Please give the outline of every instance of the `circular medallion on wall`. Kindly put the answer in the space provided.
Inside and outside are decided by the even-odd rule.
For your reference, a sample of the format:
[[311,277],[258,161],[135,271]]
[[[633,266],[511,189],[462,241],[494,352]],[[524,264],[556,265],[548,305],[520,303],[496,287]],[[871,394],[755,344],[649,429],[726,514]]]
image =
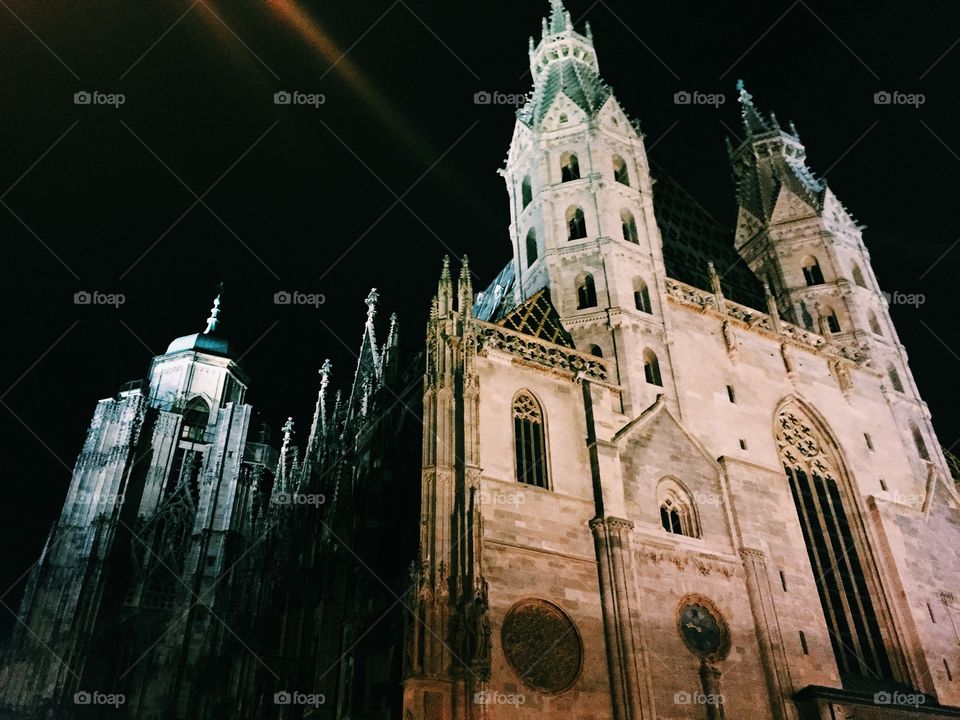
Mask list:
[[678,611],[677,623],[679,634],[690,651],[706,660],[720,660],[729,652],[730,643],[728,629],[721,613],[709,599],[699,595],[688,595],[681,600]]
[[571,619],[556,605],[540,599],[526,599],[518,602],[508,611],[504,619],[501,636],[504,655],[513,670],[526,685],[545,693],[559,693],[569,689],[576,681],[582,668],[583,646],[579,631]]

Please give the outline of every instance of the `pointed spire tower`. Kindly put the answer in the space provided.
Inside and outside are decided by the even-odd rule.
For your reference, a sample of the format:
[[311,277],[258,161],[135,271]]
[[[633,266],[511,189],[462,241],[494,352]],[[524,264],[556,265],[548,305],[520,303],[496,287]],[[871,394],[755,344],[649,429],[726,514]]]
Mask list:
[[765,117],[755,104],[752,96],[746,89],[744,82],[740,80],[737,85],[745,141],[737,148],[728,147],[737,187],[738,199],[742,210],[737,235],[738,245],[746,240],[751,232],[756,232],[763,224],[771,221],[784,188],[784,196],[802,204],[815,213],[823,212],[826,195],[826,184],[806,166],[806,150],[796,134],[782,130],[772,113]]
[[[665,300],[665,273],[660,235],[653,210],[653,190],[643,137],[600,74],[593,32],[576,24],[561,0],[551,0],[539,42],[530,44],[529,58],[533,89],[519,112],[505,167],[502,171],[510,198],[513,257],[513,308],[545,290],[577,348],[601,352],[615,381],[625,387],[625,405],[631,405],[631,386],[649,397],[635,398],[638,403],[649,406],[657,397],[645,381],[641,357],[650,340],[637,349],[630,338],[654,338],[652,351],[659,357],[666,354],[661,308]],[[649,294],[654,314],[637,304],[636,293]],[[442,317],[445,309],[442,292],[438,310]]]
[[[827,337],[833,345],[867,353],[874,367],[884,372],[893,410],[906,443],[913,444],[914,428],[926,439],[927,446],[935,446],[935,438],[875,275],[862,236],[862,229],[823,179],[817,177],[806,163],[806,149],[791,121],[788,132],[780,127],[773,113],[764,116],[741,81],[737,84],[745,140],[730,152],[739,208],[735,245],[739,253],[768,289],[778,317]],[[926,469],[917,463],[917,476],[924,479]]]

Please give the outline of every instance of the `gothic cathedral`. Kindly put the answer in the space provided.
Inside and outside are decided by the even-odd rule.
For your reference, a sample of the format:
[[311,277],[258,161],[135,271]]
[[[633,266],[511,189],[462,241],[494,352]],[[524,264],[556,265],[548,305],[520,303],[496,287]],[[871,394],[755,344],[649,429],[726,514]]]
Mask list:
[[377,336],[378,294],[371,292],[352,384],[328,398],[332,367],[322,365],[315,412],[301,447],[291,418],[276,449],[246,402],[248,381],[221,329],[219,298],[203,332],[175,339],[147,374],[98,404],[62,510],[31,577],[0,670],[0,718],[305,718],[401,720],[498,720],[508,718],[798,720],[960,718],[960,496],[956,460],[941,449],[872,269],[860,227],[831,189],[808,168],[799,134],[759,109],[742,83],[738,86],[745,141],[728,147],[739,211],[732,238],[669,178],[650,171],[642,133],[601,77],[590,25],[580,32],[559,0],[553,0],[539,40],[528,48],[533,89],[519,113],[502,174],[509,197],[511,258],[487,288],[475,294],[466,258],[457,272],[445,260],[422,344],[404,349],[395,316],[384,339]]

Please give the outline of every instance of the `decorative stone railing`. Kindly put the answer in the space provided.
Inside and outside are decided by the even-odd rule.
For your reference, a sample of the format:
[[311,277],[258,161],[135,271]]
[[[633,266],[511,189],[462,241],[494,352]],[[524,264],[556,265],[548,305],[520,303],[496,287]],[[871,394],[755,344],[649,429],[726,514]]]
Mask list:
[[752,328],[774,335],[778,335],[796,344],[817,351],[828,349],[834,354],[856,363],[861,363],[867,358],[859,350],[832,342],[821,335],[780,319],[776,321],[770,315],[720,297],[713,293],[667,277],[666,288],[668,295],[684,304],[695,306],[704,311],[711,310],[723,317],[730,317]]
[[529,362],[574,373],[581,373],[591,379],[608,383],[608,371],[603,360],[581,352],[496,325],[481,321],[475,320],[479,349],[490,348],[503,351]]

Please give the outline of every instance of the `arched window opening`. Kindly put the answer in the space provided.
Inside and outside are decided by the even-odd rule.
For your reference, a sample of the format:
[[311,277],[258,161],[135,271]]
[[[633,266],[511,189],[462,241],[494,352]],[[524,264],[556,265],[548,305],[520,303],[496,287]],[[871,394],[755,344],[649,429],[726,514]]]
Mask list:
[[904,392],[904,387],[898,372],[896,368],[892,365],[888,367],[888,375],[891,385],[896,392]]
[[635,219],[633,215],[629,210],[624,209],[620,212],[623,239],[628,242],[639,244],[639,240],[637,227]]
[[586,225],[584,212],[580,207],[572,206],[566,211],[566,219],[568,230],[568,241],[586,238]]
[[838,333],[842,330],[834,310],[828,306],[821,307],[820,313],[824,331],[834,334]]
[[856,264],[854,264],[852,270],[852,276],[856,284],[861,287],[865,288],[867,287],[864,278],[861,268]]
[[626,186],[630,186],[629,174],[626,162],[618,155],[613,156],[613,168],[615,181]]
[[661,524],[664,530],[672,534],[697,538],[701,536],[695,508],[688,492],[677,482],[669,478],[661,481],[657,491]]
[[824,277],[818,260],[812,256],[808,256],[803,260],[802,267],[805,281],[808,286],[820,285],[824,283]]
[[930,461],[930,455],[925,442],[923,435],[920,430],[916,425],[911,425],[911,431],[914,443],[915,443],[916,449],[921,459],[926,461]]
[[200,397],[194,397],[186,405],[183,412],[183,420],[181,436],[184,439],[196,442],[202,441],[209,419],[210,409],[206,402]]
[[599,346],[595,344],[591,344],[588,348],[589,353],[594,356],[599,358],[603,358],[603,351]]
[[648,349],[643,352],[644,371],[646,382],[651,385],[662,386],[662,379],[658,360],[656,355],[652,350]]
[[872,332],[877,335],[882,336],[883,334],[882,329],[878,320],[877,315],[870,310],[868,317],[868,321]]
[[515,398],[513,406],[514,434],[517,482],[548,489],[547,468],[547,453],[543,410],[537,399],[529,391],[521,391]]
[[580,170],[577,156],[569,151],[562,154],[560,161],[561,167],[561,182],[568,182],[580,179]]
[[535,229],[530,229],[526,237],[526,261],[527,267],[530,267],[538,258],[538,244]]
[[522,208],[525,209],[532,201],[532,188],[529,176],[523,178],[521,186],[521,190]]
[[868,678],[874,682],[878,680],[896,681],[875,610],[876,603],[869,587],[878,587],[874,569],[862,562],[860,534],[847,513],[837,455],[817,430],[814,422],[797,409],[787,408],[778,415],[776,437],[784,470],[787,477],[830,636],[831,642],[844,686],[851,686]]
[[579,275],[576,282],[577,302],[578,300],[577,308],[581,309],[597,307],[597,300],[595,282],[591,273]]
[[648,286],[642,279],[638,278],[634,280],[634,300],[636,309],[647,314],[652,314],[652,308]]

